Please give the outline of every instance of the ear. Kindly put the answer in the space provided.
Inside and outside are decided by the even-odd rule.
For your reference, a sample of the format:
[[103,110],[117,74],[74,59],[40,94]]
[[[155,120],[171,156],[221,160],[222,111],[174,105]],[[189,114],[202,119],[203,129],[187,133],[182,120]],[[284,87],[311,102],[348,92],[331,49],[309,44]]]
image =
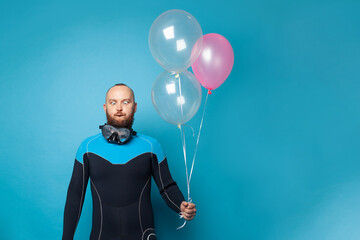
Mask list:
[[103,108],[106,114],[106,104],[103,104]]
[[134,114],[137,110],[137,103],[135,102]]

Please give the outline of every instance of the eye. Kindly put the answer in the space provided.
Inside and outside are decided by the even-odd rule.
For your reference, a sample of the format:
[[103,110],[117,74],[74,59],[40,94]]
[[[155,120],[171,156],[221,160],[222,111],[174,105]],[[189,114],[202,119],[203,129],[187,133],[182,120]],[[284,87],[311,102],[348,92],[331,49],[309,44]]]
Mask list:
[[111,101],[110,104],[113,105],[116,103],[113,101]]
[[123,104],[128,104],[130,102],[127,100],[123,102],[125,103]]

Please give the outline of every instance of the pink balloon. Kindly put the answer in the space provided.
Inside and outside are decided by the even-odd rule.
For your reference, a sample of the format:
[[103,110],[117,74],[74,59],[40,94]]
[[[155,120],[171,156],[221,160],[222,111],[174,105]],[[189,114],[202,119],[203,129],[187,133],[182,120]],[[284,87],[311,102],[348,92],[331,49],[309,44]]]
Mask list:
[[226,80],[230,73],[232,69],[234,61],[234,55],[233,50],[231,45],[227,39],[221,35],[215,33],[211,33],[203,36],[203,47],[199,57],[197,59],[192,65],[192,69],[196,77],[201,84],[201,85],[210,90],[216,89]]

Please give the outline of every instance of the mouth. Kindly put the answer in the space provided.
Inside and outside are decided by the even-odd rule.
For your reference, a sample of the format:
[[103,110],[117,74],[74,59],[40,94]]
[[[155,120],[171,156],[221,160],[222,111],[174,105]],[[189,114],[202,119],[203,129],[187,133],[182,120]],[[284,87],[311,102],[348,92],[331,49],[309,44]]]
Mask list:
[[123,114],[117,114],[114,116],[119,117],[126,116]]

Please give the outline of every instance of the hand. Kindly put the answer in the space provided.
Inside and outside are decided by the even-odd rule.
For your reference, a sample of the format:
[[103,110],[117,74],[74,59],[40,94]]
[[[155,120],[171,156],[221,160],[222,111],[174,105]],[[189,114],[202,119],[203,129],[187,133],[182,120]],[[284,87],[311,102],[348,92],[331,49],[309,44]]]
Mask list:
[[197,210],[195,209],[196,205],[192,203],[183,201],[180,206],[181,214],[185,220],[192,220],[195,216]]

